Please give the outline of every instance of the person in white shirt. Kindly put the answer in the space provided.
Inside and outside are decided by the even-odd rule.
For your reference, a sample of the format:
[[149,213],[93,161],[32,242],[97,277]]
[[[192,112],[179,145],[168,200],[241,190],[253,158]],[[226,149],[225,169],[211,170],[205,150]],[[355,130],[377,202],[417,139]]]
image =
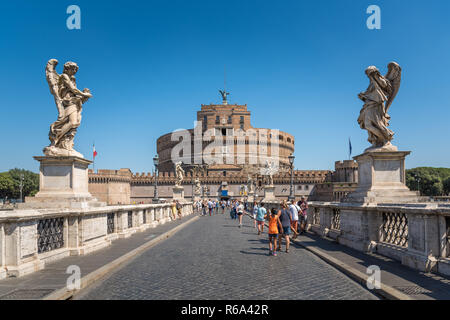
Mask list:
[[239,220],[239,228],[241,228],[242,223],[242,219],[244,211],[244,204],[243,206],[242,202],[238,202],[237,208],[236,209]]
[[254,222],[254,226],[256,230],[257,228],[257,219],[256,219],[258,211],[258,206],[256,200],[254,203],[253,210],[252,215],[253,213]]
[[298,228],[299,212],[300,208],[295,204],[295,200],[292,200],[290,205],[289,206],[289,211],[291,219],[291,227],[294,232],[293,239],[294,239],[297,237],[298,233]]
[[213,207],[213,203],[210,198],[207,203],[209,212],[209,216],[213,215],[212,214]]

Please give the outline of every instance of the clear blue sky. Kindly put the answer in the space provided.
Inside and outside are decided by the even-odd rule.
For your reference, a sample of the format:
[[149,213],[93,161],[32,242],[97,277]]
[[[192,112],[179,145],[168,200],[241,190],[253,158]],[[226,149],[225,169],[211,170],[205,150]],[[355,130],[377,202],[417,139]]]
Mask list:
[[[450,33],[450,0],[416,1],[395,0],[383,1],[344,0],[284,1],[240,0],[80,1],[1,1],[0,6],[0,77],[1,99],[0,135],[1,139],[0,172],[16,167],[38,171],[38,164],[31,156],[42,155],[42,148],[48,145],[48,127],[56,118],[56,109],[45,79],[44,67],[51,57],[60,60],[59,73],[63,63],[70,60],[77,62],[80,68],[77,76],[78,88],[89,87],[94,96],[83,108],[83,120],[75,141],[76,149],[88,158],[92,158],[92,144],[95,140],[97,152],[96,168],[120,169],[127,168],[139,172],[153,170],[152,159],[156,152],[155,141],[158,136],[179,128],[191,128],[201,104],[221,102],[217,89],[222,88],[224,65],[227,70],[227,87],[231,93],[229,100],[233,103],[247,104],[252,114],[252,125],[256,127],[275,128],[289,132],[296,137],[296,167],[300,169],[333,169],[334,161],[348,158],[348,137],[353,141],[353,155],[361,153],[368,145],[366,132],[360,129],[356,121],[362,105],[356,96],[369,85],[364,71],[367,66],[375,64],[384,73],[389,62],[395,59],[403,68],[403,80],[400,92],[389,112],[392,118],[390,128],[396,132],[394,143],[401,150],[411,150],[412,154],[407,158],[407,167],[426,166],[450,167]],[[369,30],[366,26],[366,8],[372,3],[381,7],[382,30]],[[67,30],[66,25],[66,7],[76,3],[81,9],[81,30]]]

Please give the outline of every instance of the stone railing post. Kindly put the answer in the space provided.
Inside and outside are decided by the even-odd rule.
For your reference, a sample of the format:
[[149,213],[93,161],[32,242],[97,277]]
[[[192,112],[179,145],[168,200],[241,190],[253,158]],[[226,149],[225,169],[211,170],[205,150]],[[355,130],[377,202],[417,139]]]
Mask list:
[[330,230],[331,230],[332,210],[334,209],[327,207],[321,207],[320,212],[320,216],[321,228],[322,236],[327,236]]
[[79,217],[77,216],[71,216],[67,218],[68,232],[68,237],[67,244],[70,251],[70,255],[78,255],[80,254],[79,250],[80,242],[79,236],[80,238],[79,229]]
[[440,258],[444,258],[444,259],[450,256],[450,251],[449,253],[448,243],[447,236],[448,238],[447,231],[447,225],[446,220],[444,216],[440,215],[438,218],[439,230],[439,234],[440,240],[439,238],[440,254]]
[[6,277],[5,262],[5,249],[4,251],[5,245],[5,240],[4,227],[2,223],[0,223],[0,279],[2,279]]

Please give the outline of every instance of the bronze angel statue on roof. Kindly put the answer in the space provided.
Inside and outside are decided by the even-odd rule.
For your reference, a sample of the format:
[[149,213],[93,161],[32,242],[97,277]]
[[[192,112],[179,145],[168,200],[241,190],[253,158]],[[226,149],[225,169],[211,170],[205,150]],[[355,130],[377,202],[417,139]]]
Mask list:
[[368,131],[368,141],[373,145],[365,151],[372,150],[397,151],[397,147],[393,146],[391,142],[395,133],[388,128],[390,117],[387,113],[400,88],[401,76],[401,68],[395,61],[388,64],[388,73],[383,77],[375,66],[369,66],[365,72],[370,81],[369,87],[366,91],[359,94],[358,97],[365,103],[359,114],[358,122],[361,128]]
[[227,101],[227,96],[231,93],[227,92],[225,91],[227,90],[219,90],[220,93],[222,97],[224,103],[225,102]]
[[75,75],[78,70],[77,64],[73,62],[67,62],[64,64],[63,73],[59,75],[56,71],[56,67],[58,62],[55,58],[48,61],[46,68],[46,77],[51,94],[53,95],[58,112],[57,120],[50,126],[49,139],[51,144],[43,150],[45,155],[50,156],[71,156],[84,157],[73,149],[73,142],[77,129],[81,122],[81,117],[82,105],[92,96],[88,88],[81,91],[76,87]]

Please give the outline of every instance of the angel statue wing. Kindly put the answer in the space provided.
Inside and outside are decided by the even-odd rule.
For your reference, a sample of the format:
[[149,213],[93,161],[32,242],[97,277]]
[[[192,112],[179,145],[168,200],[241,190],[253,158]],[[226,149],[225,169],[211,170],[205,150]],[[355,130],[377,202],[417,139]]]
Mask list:
[[385,110],[386,114],[396,96],[398,92],[400,87],[401,77],[401,72],[402,70],[400,66],[395,62],[391,62],[388,66],[388,71],[384,78],[390,82],[391,86],[391,91],[388,95],[388,99],[386,103]]
[[58,84],[60,76],[56,71],[56,67],[58,64],[58,60],[54,59],[50,59],[47,64],[46,67],[46,77],[49,87],[51,93],[54,97],[56,105],[58,112],[58,120],[60,120],[63,116],[63,111],[64,111],[61,99],[59,96],[59,89]]
[[219,90],[220,93],[223,99],[223,100],[227,100],[227,96],[229,93],[224,90]]

